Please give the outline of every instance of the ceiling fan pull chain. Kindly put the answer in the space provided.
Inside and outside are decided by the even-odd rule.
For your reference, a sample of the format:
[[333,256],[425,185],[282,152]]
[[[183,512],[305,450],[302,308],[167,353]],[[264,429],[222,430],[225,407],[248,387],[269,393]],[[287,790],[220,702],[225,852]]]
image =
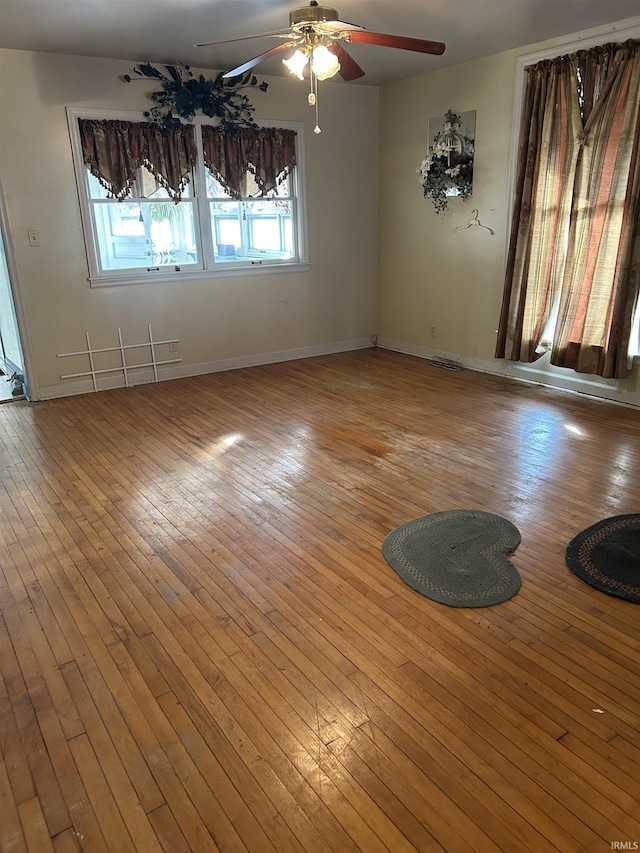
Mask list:
[[310,85],[311,89],[308,98],[308,102],[310,106],[315,106],[317,100],[316,95],[314,91],[314,76],[312,71],[310,68],[309,72],[310,78]]
[[308,97],[308,101],[310,105],[315,107],[315,117],[316,123],[314,129],[315,134],[321,134],[321,129],[319,125],[319,118],[317,78],[310,67],[310,73],[311,91]]

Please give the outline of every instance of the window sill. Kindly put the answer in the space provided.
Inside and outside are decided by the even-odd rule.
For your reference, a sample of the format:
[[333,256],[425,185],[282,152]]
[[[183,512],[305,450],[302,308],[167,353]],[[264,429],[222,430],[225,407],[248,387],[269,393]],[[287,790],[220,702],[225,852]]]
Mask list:
[[166,271],[150,273],[145,270],[138,273],[129,273],[121,275],[104,275],[97,277],[89,277],[91,288],[113,286],[168,283],[178,284],[187,281],[195,281],[217,279],[224,279],[234,277],[250,277],[257,275],[280,273],[296,273],[309,271],[310,267],[309,263],[283,263],[257,264],[252,265],[234,266],[225,267],[221,269]]

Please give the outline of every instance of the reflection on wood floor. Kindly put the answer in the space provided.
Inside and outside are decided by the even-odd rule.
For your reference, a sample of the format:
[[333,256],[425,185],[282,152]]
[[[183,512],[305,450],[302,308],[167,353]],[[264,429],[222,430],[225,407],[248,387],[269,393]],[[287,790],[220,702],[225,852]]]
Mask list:
[[[31,404],[0,406],[0,613],[0,850],[223,852],[363,851],[367,852],[609,851],[613,842],[640,841],[639,803],[640,609],[598,592],[567,571],[563,550],[576,533],[603,517],[640,510],[639,413],[622,407],[481,374],[441,370],[415,358],[374,349]],[[473,507],[507,517],[523,535],[512,560],[522,575],[522,591],[502,605],[478,610],[447,608],[412,592],[385,563],[379,546],[390,529],[428,512]]]

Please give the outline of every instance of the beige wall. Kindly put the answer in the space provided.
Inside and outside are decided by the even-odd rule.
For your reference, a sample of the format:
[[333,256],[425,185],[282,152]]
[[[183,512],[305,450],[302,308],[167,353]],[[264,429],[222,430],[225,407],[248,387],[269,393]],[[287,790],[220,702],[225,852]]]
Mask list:
[[[640,378],[638,368],[623,384],[578,375],[574,372],[537,365],[535,370],[494,359],[496,332],[500,312],[509,223],[509,176],[517,57],[552,45],[547,43],[495,55],[382,87],[380,91],[380,207],[379,340],[382,345],[427,357],[438,356],[455,359],[472,368],[497,373],[505,372],[535,381],[570,387],[640,406]],[[449,108],[458,113],[476,110],[476,150],[473,195],[469,200],[451,199],[446,212],[436,215],[432,201],[424,198],[416,171],[427,150],[427,124],[430,117],[444,114]],[[495,231],[494,236],[475,227],[456,232],[457,227],[467,225],[475,207],[482,223]]]
[[[512,106],[515,80],[514,55],[508,53],[434,72],[424,76],[382,87],[380,99],[380,317],[379,334],[384,337],[446,349],[453,353],[491,357],[494,344],[504,256]],[[457,112],[476,110],[476,152],[473,197],[466,202],[451,198],[445,212],[437,215],[431,201],[424,199],[416,170],[427,151],[427,124],[430,116],[443,115],[449,108]],[[478,208],[481,221],[496,232],[494,236],[475,229],[456,232],[455,228],[468,223],[473,208]],[[435,324],[436,336],[430,334]]]
[[[119,78],[134,62],[1,50],[0,61],[0,167],[19,282],[34,365],[32,381],[44,398],[82,388],[60,380],[60,374],[86,369],[86,361],[57,358],[58,353],[84,349],[86,330],[94,347],[115,345],[118,326],[122,328],[125,343],[145,340],[149,322],[157,338],[180,338],[180,367],[164,369],[164,375],[186,375],[233,365],[365,345],[377,327],[377,198],[378,89],[330,82],[322,87],[320,103],[322,135],[313,134],[314,114],[307,104],[305,87],[294,80],[268,77],[269,93],[251,92],[257,118],[305,122],[310,271],[98,288],[89,287],[65,108],[69,106],[137,110],[148,108],[147,82],[123,83]],[[29,248],[26,231],[39,229],[41,247]]]
[[[182,375],[365,345],[376,332],[381,345],[427,357],[437,355],[453,358],[474,369],[501,372],[551,384],[584,390],[640,406],[640,379],[637,368],[624,384],[536,366],[534,370],[493,359],[502,288],[508,224],[509,178],[517,58],[551,44],[528,46],[380,88],[331,81],[323,86],[320,100],[322,135],[313,135],[314,117],[303,86],[293,79],[269,78],[269,93],[252,93],[257,118],[305,122],[310,272],[94,288],[89,287],[65,112],[65,106],[139,110],[148,107],[146,82],[126,85],[119,79],[132,62],[0,50],[0,168],[34,369],[32,378],[44,398],[82,389],[59,374],[85,369],[84,362],[57,358],[58,353],[83,348],[87,330],[94,346],[115,344],[118,326],[126,341],[141,341],[150,322],[157,337],[180,337],[180,366],[163,368],[163,376]],[[427,149],[427,120],[450,109],[477,112],[474,196],[466,203],[452,198],[448,212],[436,216],[432,203],[423,198],[416,170]],[[455,232],[468,222],[474,207],[494,235],[473,228]],[[29,249],[26,231],[31,227],[40,230],[41,247]]]

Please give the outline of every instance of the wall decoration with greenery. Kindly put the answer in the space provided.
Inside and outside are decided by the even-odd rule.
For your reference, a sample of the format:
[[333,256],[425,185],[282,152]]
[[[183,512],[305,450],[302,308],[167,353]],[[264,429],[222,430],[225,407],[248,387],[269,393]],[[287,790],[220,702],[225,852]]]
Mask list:
[[447,210],[449,197],[458,196],[465,200],[470,197],[472,193],[475,144],[475,111],[457,114],[448,109],[446,115],[429,119],[429,144],[427,157],[421,161],[418,172],[423,190],[424,197],[432,200],[437,214]]
[[[148,97],[157,104],[144,114],[165,130],[171,131],[184,120],[192,120],[197,113],[213,118],[218,118],[222,126],[229,128],[251,125],[254,121],[253,116],[254,107],[243,89],[257,87],[262,93],[267,91],[269,84],[263,81],[259,85],[257,78],[251,73],[224,80],[222,71],[213,79],[207,79],[202,75],[194,76],[189,66],[180,64],[164,66],[165,72],[159,70],[149,63],[143,63],[133,67],[132,72],[142,78],[158,81],[162,89],[149,93]],[[131,82],[135,79],[129,74],[124,74],[124,82]]]

